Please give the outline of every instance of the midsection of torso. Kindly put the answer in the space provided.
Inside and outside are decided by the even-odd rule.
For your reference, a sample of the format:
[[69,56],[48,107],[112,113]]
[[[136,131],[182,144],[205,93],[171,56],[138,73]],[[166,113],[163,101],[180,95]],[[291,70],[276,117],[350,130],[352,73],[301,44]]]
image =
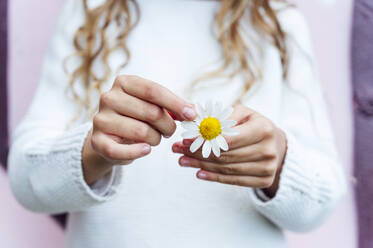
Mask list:
[[[115,198],[101,205],[82,212],[70,214],[68,230],[68,247],[87,247],[91,248],[106,247],[114,248],[173,247],[285,247],[281,231],[252,208],[248,194],[248,188],[220,184],[198,180],[195,175],[196,169],[182,168],[178,165],[178,155],[172,153],[171,148],[172,143],[181,140],[181,131],[178,127],[176,134],[169,139],[163,140],[161,144],[153,149],[150,155],[135,162],[123,169],[123,181]],[[219,3],[215,1],[174,0],[154,1],[140,0],[141,17],[138,25],[131,34],[128,43],[131,54],[130,62],[120,73],[137,75],[158,82],[182,97],[186,97],[185,90],[192,81],[204,72],[207,67],[221,58],[221,49],[212,32],[212,25],[215,11],[219,8]],[[210,99],[219,100],[226,104],[230,104],[242,89],[243,82],[238,76],[229,87],[219,86],[203,90],[192,99],[199,101]],[[272,113],[277,97],[266,99],[266,107],[253,99],[251,107]],[[123,62],[122,53],[115,53],[110,61],[113,67],[118,66]],[[271,90],[276,93],[276,82],[272,82]],[[115,74],[105,87],[109,89]]]
[[68,241],[71,247],[87,247],[94,248],[104,247],[100,242],[105,239],[105,246],[113,248],[120,247],[142,248],[149,247],[240,247],[284,247],[284,241],[281,231],[256,211],[251,205],[248,195],[248,188],[226,185],[198,180],[195,175],[196,170],[191,168],[183,168],[178,165],[178,156],[171,153],[171,143],[179,138],[175,137],[165,141],[158,147],[154,148],[151,155],[139,160],[124,168],[122,182],[115,198],[99,206],[87,210],[83,212],[70,214],[68,233]]

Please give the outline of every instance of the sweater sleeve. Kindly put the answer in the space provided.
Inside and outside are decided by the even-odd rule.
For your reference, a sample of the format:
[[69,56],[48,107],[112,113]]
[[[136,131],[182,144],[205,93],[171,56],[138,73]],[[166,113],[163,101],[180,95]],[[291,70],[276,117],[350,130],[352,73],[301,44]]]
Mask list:
[[309,32],[304,17],[294,8],[288,8],[279,14],[280,21],[288,36],[288,47],[290,55],[289,74],[282,91],[281,118],[277,124],[287,135],[287,150],[280,178],[279,188],[274,198],[265,200],[254,190],[250,189],[250,197],[257,210],[275,224],[281,228],[297,232],[302,232],[310,230],[321,224],[334,208],[346,191],[345,176],[335,146],[320,85],[315,71],[314,60]]
[[63,10],[58,22],[44,61],[40,81],[32,102],[25,117],[12,134],[11,147],[8,160],[10,181],[12,189],[17,200],[25,207],[35,212],[56,213],[79,211],[106,201],[114,195],[121,178],[121,169],[117,168],[91,186],[87,185],[83,177],[81,153],[85,139],[92,126],[91,122],[78,121],[70,129],[65,128],[76,113],[76,104],[67,96],[66,91],[68,84],[68,78],[63,69],[63,62],[66,56],[73,53],[72,40],[74,28],[68,28],[71,15],[82,15],[81,6],[74,0],[69,0]]

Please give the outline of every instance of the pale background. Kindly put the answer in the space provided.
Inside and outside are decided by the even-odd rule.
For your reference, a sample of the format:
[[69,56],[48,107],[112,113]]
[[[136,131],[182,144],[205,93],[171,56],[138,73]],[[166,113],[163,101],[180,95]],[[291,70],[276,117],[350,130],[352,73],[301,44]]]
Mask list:
[[[329,0],[293,0],[305,13],[311,28],[319,64],[320,72],[329,106],[329,110],[334,127],[339,150],[344,162],[346,170],[350,179],[352,165],[351,147],[352,141],[351,118],[349,60],[349,47],[351,12],[352,0],[341,0],[337,1]],[[10,18],[10,60],[9,77],[10,125],[11,131],[22,117],[29,104],[40,74],[41,63],[59,10],[64,1],[60,0],[10,0],[9,4]],[[0,170],[0,238],[3,248],[47,248],[51,247],[62,248],[63,232],[48,216],[31,213],[23,209],[16,202],[10,191],[6,175]],[[356,232],[353,199],[351,191],[337,210],[325,225],[310,233],[304,234],[288,234],[289,242],[292,248],[299,247],[307,248],[322,247],[356,248]]]

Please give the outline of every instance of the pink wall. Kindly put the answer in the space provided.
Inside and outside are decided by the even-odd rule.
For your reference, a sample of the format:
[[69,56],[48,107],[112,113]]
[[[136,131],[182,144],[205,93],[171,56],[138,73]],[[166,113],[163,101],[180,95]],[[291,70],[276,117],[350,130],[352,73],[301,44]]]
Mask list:
[[[10,33],[9,41],[10,47],[9,62],[10,66],[9,71],[9,84],[10,128],[13,129],[15,125],[19,122],[31,100],[32,93],[38,81],[42,59],[45,52],[49,37],[53,28],[58,10],[64,1],[62,0],[57,1],[39,0],[28,1],[22,0],[8,0],[9,5]],[[5,174],[0,169],[0,196],[2,200],[0,206],[0,239],[2,242],[2,247],[11,248],[20,248],[29,247],[48,248],[46,247],[62,248],[63,236],[62,230],[47,216],[32,213],[23,209],[15,200],[11,193]]]
[[[324,83],[339,150],[345,163],[346,169],[350,176],[351,162],[351,118],[349,76],[348,55],[351,0],[334,1],[335,5],[324,4],[331,1],[323,0],[323,5],[320,1],[294,0],[303,9],[309,21],[314,37],[315,48],[318,56],[321,77]],[[58,11],[64,0],[35,0],[31,1],[21,0],[10,0],[10,71],[9,75],[10,111],[10,124],[11,130],[19,122],[31,100],[31,95],[38,80],[42,59],[55,22]],[[0,238],[5,247],[19,248],[24,247],[35,247],[42,248],[52,247],[57,248],[62,247],[63,234],[56,224],[47,217],[42,215],[34,214],[22,209],[15,201],[10,191],[5,174],[0,171],[0,195],[3,200],[0,206]],[[352,198],[351,192],[332,217],[325,225],[314,232],[302,235],[288,234],[291,247],[327,247],[354,248],[356,240]],[[22,233],[22,239],[18,234]]]
[[314,45],[317,55],[320,73],[328,103],[331,120],[334,127],[336,139],[339,151],[344,163],[350,183],[350,191],[348,195],[329,221],[319,229],[304,235],[289,235],[289,239],[292,247],[312,248],[317,247],[329,247],[352,248],[357,246],[356,233],[352,188],[352,175],[351,171],[352,167],[352,112],[350,99],[349,47],[352,5],[353,0],[320,0],[316,1],[302,0],[294,0],[304,12],[308,20],[313,35]]

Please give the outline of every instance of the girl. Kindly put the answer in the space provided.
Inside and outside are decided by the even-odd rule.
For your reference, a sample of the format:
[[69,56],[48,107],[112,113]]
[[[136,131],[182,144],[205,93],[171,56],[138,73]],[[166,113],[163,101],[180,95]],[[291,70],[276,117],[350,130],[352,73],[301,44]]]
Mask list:
[[[319,83],[316,76],[309,34],[303,17],[293,6],[281,1],[262,0],[218,1],[196,0],[69,0],[63,10],[45,60],[40,83],[28,113],[14,133],[9,160],[11,186],[18,201],[32,211],[47,213],[69,213],[67,232],[67,247],[132,247],[286,247],[282,230],[307,231],[319,225],[329,214],[345,191],[344,178],[336,152]],[[235,128],[240,134],[225,137],[230,148],[218,157],[212,154],[207,159],[202,155],[204,147],[193,153],[189,151],[193,140],[180,140],[179,121],[192,121],[198,118],[194,103],[214,100],[235,108],[229,119],[237,121]]]

